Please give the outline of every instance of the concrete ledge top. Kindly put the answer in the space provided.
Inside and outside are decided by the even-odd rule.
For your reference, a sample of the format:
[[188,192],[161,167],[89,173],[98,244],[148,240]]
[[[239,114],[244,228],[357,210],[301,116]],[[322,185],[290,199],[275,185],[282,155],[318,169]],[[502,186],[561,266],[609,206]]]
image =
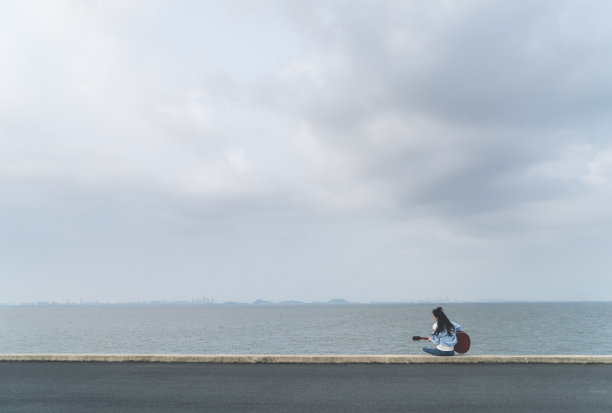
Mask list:
[[528,364],[533,363],[556,364],[612,364],[612,355],[487,355],[475,356],[459,355],[452,357],[439,357],[423,355],[262,355],[183,354],[0,354],[0,361],[65,362],[140,362],[205,363],[238,363],[299,364],[351,364],[355,363],[370,364],[424,364],[445,363],[468,364],[492,364],[496,363],[511,364]]

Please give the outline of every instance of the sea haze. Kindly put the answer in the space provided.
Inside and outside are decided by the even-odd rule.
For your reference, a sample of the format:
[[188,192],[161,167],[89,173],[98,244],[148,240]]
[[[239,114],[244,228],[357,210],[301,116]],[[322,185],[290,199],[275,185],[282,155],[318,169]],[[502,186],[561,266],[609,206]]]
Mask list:
[[[0,308],[0,353],[153,353],[190,354],[421,354],[422,342],[412,342],[411,336],[428,334],[432,325],[431,304],[352,304],[348,305],[283,305],[215,306],[206,305],[176,306],[25,306]],[[449,316],[467,330],[472,340],[471,355],[488,354],[612,354],[612,327],[605,321],[612,319],[612,303],[464,303],[443,305]]]

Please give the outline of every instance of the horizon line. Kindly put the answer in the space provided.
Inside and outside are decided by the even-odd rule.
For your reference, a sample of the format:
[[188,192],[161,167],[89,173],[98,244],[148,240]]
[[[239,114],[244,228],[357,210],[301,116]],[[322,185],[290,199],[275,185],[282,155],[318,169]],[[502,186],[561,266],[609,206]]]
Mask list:
[[476,304],[531,303],[610,303],[612,300],[535,300],[503,299],[465,300],[414,300],[404,301],[400,300],[378,301],[351,301],[340,298],[333,298],[327,301],[311,301],[291,300],[273,301],[258,299],[251,302],[203,300],[196,299],[190,300],[151,300],[129,301],[80,301],[76,302],[68,301],[63,302],[42,300],[35,302],[5,303],[0,303],[0,307],[67,307],[120,306],[283,306],[316,305],[390,305],[413,304]]

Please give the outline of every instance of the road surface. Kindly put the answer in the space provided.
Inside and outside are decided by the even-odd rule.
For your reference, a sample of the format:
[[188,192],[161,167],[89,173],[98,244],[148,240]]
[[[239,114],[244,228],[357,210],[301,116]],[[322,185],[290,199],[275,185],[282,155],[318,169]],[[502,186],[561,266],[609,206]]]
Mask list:
[[150,412],[229,411],[294,412],[432,412],[439,411],[458,412],[612,412],[612,365],[538,364],[477,364],[473,365],[451,364],[260,364],[60,362],[0,362],[0,412]]

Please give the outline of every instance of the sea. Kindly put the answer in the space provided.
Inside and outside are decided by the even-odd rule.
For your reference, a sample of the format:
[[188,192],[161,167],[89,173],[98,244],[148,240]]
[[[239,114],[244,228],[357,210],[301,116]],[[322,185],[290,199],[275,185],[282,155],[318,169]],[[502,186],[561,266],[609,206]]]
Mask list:
[[[136,305],[10,306],[0,307],[0,354],[58,353],[123,354],[143,353],[148,354],[368,354],[411,355],[422,354],[423,342],[413,342],[412,335],[428,335],[434,322],[430,311],[438,304],[411,304],[277,305]],[[530,303],[451,303],[442,305],[451,319],[461,324],[471,337],[470,355],[496,354],[501,355],[612,355],[612,302]]]

